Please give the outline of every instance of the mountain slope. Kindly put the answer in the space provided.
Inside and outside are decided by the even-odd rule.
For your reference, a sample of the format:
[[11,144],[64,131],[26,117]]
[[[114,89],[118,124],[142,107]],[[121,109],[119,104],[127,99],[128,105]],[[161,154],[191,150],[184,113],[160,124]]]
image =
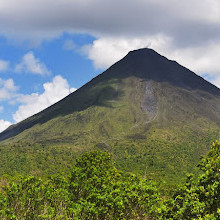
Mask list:
[[[0,134],[1,145],[10,145],[24,140],[31,143],[49,146],[63,146],[64,152],[68,147],[75,153],[96,148],[110,151],[114,154],[118,167],[128,170],[134,170],[143,174],[155,176],[157,174],[169,178],[183,173],[194,169],[200,155],[206,152],[211,141],[219,137],[220,132],[220,90],[194,73],[174,61],[169,60],[150,49],[142,49],[131,52],[124,58],[82,87],[59,102],[39,113],[9,128]],[[64,156],[61,162],[66,160]]]

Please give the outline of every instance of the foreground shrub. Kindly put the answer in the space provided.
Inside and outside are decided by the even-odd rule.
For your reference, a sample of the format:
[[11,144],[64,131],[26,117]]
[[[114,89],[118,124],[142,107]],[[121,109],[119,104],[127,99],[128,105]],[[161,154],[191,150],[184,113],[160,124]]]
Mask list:
[[212,146],[207,156],[202,159],[199,166],[202,173],[195,181],[192,175],[188,176],[185,184],[177,189],[172,196],[164,201],[159,200],[159,194],[154,184],[150,181],[133,174],[122,172],[116,169],[109,153],[97,151],[86,153],[77,159],[69,177],[65,178],[62,176],[54,176],[45,181],[39,178],[32,176],[24,178],[17,182],[13,182],[1,188],[0,189],[0,219],[5,220],[11,219],[15,220],[66,219],[105,219],[109,220],[118,219],[159,219],[182,220],[193,219],[216,220],[220,219],[220,142],[216,141]]
[[164,219],[211,219],[215,220],[220,219],[220,142],[216,141],[212,146],[207,156],[202,159],[198,166],[203,173],[199,176],[198,180],[193,181],[193,176],[189,174],[185,185],[176,191],[172,198],[167,202],[167,206],[166,213],[162,214]]
[[104,152],[97,151],[84,154],[81,158],[77,160],[76,164],[71,173],[70,184],[71,200],[80,205],[79,216],[83,218],[96,219],[131,219],[137,217],[141,218],[152,215],[154,208],[158,201],[158,194],[156,188],[149,182],[135,175],[126,173],[119,172],[114,166],[109,154]]
[[120,172],[115,168],[110,155],[106,152],[94,151],[96,152],[85,153],[82,157],[77,160],[75,165],[72,170],[70,178],[66,179],[61,176],[55,176],[46,181],[32,176],[23,179],[18,182],[14,182],[2,188],[0,195],[0,215],[1,219],[89,219],[132,219],[137,217],[141,219],[147,216],[153,216],[158,203],[158,194],[156,189],[150,182],[135,175],[126,173]]

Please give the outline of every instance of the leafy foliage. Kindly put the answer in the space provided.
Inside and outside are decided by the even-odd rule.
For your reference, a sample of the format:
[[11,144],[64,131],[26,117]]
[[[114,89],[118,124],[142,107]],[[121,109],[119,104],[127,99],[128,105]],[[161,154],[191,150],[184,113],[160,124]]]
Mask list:
[[112,161],[109,154],[98,151],[84,154],[76,163],[71,175],[71,181],[70,188],[73,196],[72,200],[76,202],[80,201],[81,207],[81,215],[83,218],[98,219],[131,219],[137,217],[144,217],[146,214],[151,216],[152,209],[158,200],[158,194],[156,188],[149,182],[135,175],[127,173],[123,173],[114,168]]
[[165,219],[220,219],[220,142],[216,141],[212,146],[207,156],[204,157],[199,164],[199,168],[204,172],[199,176],[197,181],[193,181],[192,175],[189,175],[187,179],[186,184],[175,192],[172,199],[168,201],[168,210],[165,216]]
[[153,216],[153,210],[157,207],[159,195],[152,183],[135,175],[126,173],[119,172],[114,166],[111,156],[105,152],[95,151],[83,155],[77,160],[69,178],[67,180],[62,176],[56,176],[44,181],[33,176],[23,178],[17,183],[13,182],[8,186],[2,187],[2,192],[0,195],[0,215],[1,219],[88,219],[131,219],[136,217],[143,218],[146,216]]
[[17,182],[13,181],[8,185],[2,184],[0,192],[0,218],[4,220],[9,219],[68,219],[131,219],[188,220],[193,219],[216,220],[220,219],[220,141],[216,141],[212,146],[207,156],[203,157],[198,165],[202,173],[196,178],[188,174],[185,184],[177,188],[170,198],[165,197],[161,197],[155,185],[151,180],[126,172],[118,171],[115,167],[110,154],[106,152],[96,151],[87,152],[77,159],[70,175],[66,178],[62,175],[53,176],[45,180],[33,176],[23,177]]
[[69,211],[67,208],[69,204],[68,198],[69,194],[67,188],[67,181],[62,177],[51,178],[50,180],[44,181],[42,179],[31,176],[24,178],[15,184],[15,182],[11,183],[8,187],[3,187],[2,198],[0,205],[1,210],[0,213],[1,219],[50,219],[56,215],[56,219],[62,219],[68,216]]

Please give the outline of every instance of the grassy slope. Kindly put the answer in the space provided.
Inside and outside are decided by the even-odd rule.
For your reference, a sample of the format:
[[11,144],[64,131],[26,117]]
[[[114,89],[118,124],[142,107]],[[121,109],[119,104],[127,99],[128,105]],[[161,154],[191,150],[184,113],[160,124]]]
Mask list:
[[201,154],[205,154],[212,140],[218,138],[220,133],[219,126],[214,122],[215,114],[214,108],[216,102],[219,106],[219,100],[213,96],[210,98],[208,94],[204,100],[200,99],[199,91],[191,91],[181,88],[177,88],[166,83],[153,83],[154,92],[159,106],[157,116],[153,121],[149,122],[147,112],[141,108],[145,91],[145,84],[144,80],[134,76],[123,79],[112,78],[98,83],[88,89],[80,96],[80,100],[89,100],[89,104],[84,101],[84,108],[65,115],[58,114],[55,118],[44,123],[40,123],[25,131],[18,136],[3,142],[1,147],[0,174],[7,173],[11,175],[31,172],[35,174],[46,175],[58,172],[65,172],[73,164],[73,160],[79,153],[97,148],[103,150],[107,150],[113,153],[117,166],[121,169],[140,173],[147,176],[172,183],[181,181],[181,177],[187,172],[196,171],[196,165]]

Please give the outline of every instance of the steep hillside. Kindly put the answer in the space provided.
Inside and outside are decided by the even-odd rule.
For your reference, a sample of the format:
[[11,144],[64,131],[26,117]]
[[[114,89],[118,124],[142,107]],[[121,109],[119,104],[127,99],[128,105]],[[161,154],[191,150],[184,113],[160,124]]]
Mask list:
[[[55,150],[57,159],[51,160],[51,165],[56,167],[56,160],[63,166],[70,163],[70,155],[75,155],[81,152],[96,148],[109,151],[113,153],[118,167],[127,170],[131,170],[150,176],[164,178],[168,180],[176,176],[177,180],[183,173],[194,170],[200,156],[206,152],[212,140],[219,138],[220,130],[220,90],[194,73],[174,61],[169,60],[150,49],[141,49],[131,52],[124,58],[82,87],[59,102],[39,113],[9,128],[0,134],[2,155],[9,155],[13,145],[14,160],[25,154],[26,161],[20,168],[27,166],[28,162],[37,160],[34,155],[29,156],[22,151],[24,145],[31,151],[34,148],[46,151],[50,154]],[[44,157],[40,164],[36,162],[32,168],[24,169],[28,172],[35,170],[44,170],[43,166],[48,165],[48,158]],[[2,163],[11,163],[5,159]],[[39,158],[41,153],[36,154]]]

